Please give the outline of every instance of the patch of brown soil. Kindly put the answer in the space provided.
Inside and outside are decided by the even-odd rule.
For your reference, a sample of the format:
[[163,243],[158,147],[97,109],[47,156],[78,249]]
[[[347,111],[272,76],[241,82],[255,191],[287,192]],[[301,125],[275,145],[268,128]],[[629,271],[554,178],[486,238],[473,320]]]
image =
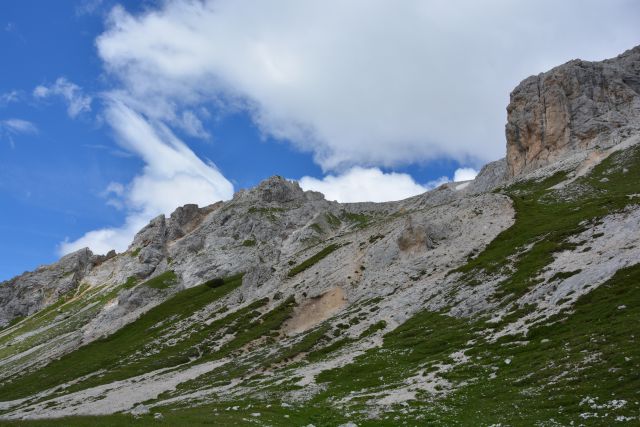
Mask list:
[[336,287],[317,297],[311,298],[299,305],[294,312],[293,317],[287,321],[284,327],[284,332],[290,336],[307,330],[327,319],[339,311],[345,306],[347,301],[344,292],[341,288]]

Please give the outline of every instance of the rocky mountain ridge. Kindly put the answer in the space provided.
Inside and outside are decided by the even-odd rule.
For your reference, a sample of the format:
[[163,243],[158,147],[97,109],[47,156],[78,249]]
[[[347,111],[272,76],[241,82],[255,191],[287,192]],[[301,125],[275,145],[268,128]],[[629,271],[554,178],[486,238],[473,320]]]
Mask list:
[[186,204],[167,217],[159,215],[138,233],[126,253],[98,256],[85,249],[0,285],[0,395],[0,419],[46,419],[42,425],[154,425],[165,421],[173,425],[199,425],[214,421],[224,425],[479,425],[547,425],[628,423],[640,421],[637,336],[640,305],[640,153],[636,88],[639,47],[616,58],[600,63],[571,62],[521,84],[512,94],[507,127],[507,158],[488,164],[472,182],[445,184],[430,192],[397,202],[340,204],[276,176],[227,200],[204,208]]
[[599,62],[572,60],[547,72],[527,78],[518,85],[511,94],[506,127],[508,174],[512,177],[560,160],[572,154],[597,147],[608,148],[637,133],[640,128],[640,46],[629,50],[615,58]]

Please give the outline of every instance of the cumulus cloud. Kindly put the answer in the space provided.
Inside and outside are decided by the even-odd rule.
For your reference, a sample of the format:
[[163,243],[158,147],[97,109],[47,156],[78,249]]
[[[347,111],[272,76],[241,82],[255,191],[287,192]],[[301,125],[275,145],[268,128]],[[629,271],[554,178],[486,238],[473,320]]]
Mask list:
[[133,237],[141,229],[149,222],[138,216],[133,216],[128,218],[125,224],[121,227],[107,228],[100,229],[88,232],[78,239],[74,241],[70,241],[66,239],[58,246],[58,252],[61,256],[83,248],[88,247],[95,253],[100,254],[105,254],[111,250],[122,251],[126,249],[131,242]]
[[141,158],[146,163],[143,171],[128,184],[110,183],[102,194],[109,198],[108,204],[126,211],[127,216],[124,224],[119,227],[112,227],[90,231],[77,240],[62,242],[59,247],[60,254],[66,254],[88,246],[96,253],[105,253],[112,249],[123,252],[131,242],[135,234],[152,218],[158,215],[171,213],[176,207],[189,203],[195,203],[201,206],[207,205],[216,201],[229,199],[233,193],[233,186],[217,169],[213,163],[205,163],[200,159],[162,123],[152,123],[113,95],[108,100],[104,114],[107,121],[114,130],[121,145]]
[[354,167],[340,175],[328,175],[321,179],[306,176],[300,179],[299,184],[305,190],[319,191],[324,194],[327,200],[335,200],[341,202],[349,202],[372,201],[377,202],[399,200],[427,191],[426,187],[416,183],[410,175],[402,173],[383,173],[379,168],[370,168]]
[[381,0],[342,1],[252,0],[185,1],[173,0],[134,16],[117,6],[111,13],[106,31],[97,41],[98,51],[108,68],[119,77],[128,91],[145,100],[145,114],[175,121],[180,119],[182,109],[214,100],[227,108],[247,110],[264,133],[287,141],[314,154],[316,161],[326,170],[344,171],[351,165],[391,166],[447,156],[467,164],[477,164],[503,156],[505,112],[509,92],[522,78],[578,56],[587,59],[603,59],[636,44],[640,36],[639,5],[629,0],[611,0],[604,9],[599,0],[514,2],[509,0],[472,1],[416,0],[397,2]]
[[473,180],[477,175],[478,171],[472,168],[459,168],[454,172],[453,181],[456,182]]
[[63,98],[67,104],[67,113],[72,119],[82,113],[91,111],[92,97],[84,93],[81,87],[69,81],[63,77],[59,77],[55,83],[49,86],[40,85],[35,88],[33,92],[34,97],[43,99],[52,96],[58,96]]
[[[410,175],[403,173],[384,173],[378,168],[370,168],[354,167],[340,175],[327,175],[321,179],[305,176],[299,180],[300,187],[306,190],[318,191],[324,194],[327,200],[335,200],[339,202],[361,202],[368,201],[379,202],[399,200],[423,193],[453,180],[445,176],[424,184],[417,183]],[[472,180],[478,173],[472,168],[459,168],[454,173],[453,182]]]

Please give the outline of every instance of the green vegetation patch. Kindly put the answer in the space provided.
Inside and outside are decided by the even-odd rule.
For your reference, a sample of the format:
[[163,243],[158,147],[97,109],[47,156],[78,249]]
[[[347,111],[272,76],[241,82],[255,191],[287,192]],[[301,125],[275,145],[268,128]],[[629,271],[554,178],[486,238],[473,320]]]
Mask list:
[[327,222],[331,227],[335,229],[340,227],[342,223],[342,222],[339,217],[331,213],[325,213],[325,218]]
[[640,413],[639,397],[640,383],[640,296],[640,264],[619,271],[608,281],[593,291],[579,298],[569,314],[562,313],[544,325],[532,328],[526,337],[506,337],[495,343],[478,342],[467,354],[472,362],[453,371],[447,378],[452,381],[464,381],[468,384],[446,398],[440,405],[453,409],[447,417],[463,425],[477,423],[483,424],[506,423],[510,425],[614,425],[617,417],[631,417],[636,420]]
[[[640,149],[635,148],[622,152],[615,153],[594,168],[590,174],[577,180],[561,191],[550,188],[566,179],[566,173],[559,173],[542,181],[528,181],[511,186],[502,192],[511,197],[516,214],[514,224],[500,234],[477,256],[455,271],[463,273],[463,281],[470,284],[478,283],[477,277],[482,274],[502,274],[508,277],[500,285],[496,298],[516,299],[537,284],[536,278],[546,266],[552,262],[556,252],[577,248],[578,244],[572,242],[570,238],[591,228],[604,216],[620,211],[631,204],[638,204],[638,199],[629,199],[628,194],[640,193]],[[508,258],[515,255],[515,261],[511,264]],[[568,197],[564,194],[570,194],[575,197]]]
[[249,214],[257,214],[261,215],[265,217],[271,221],[276,221],[278,218],[278,214],[285,211],[285,208],[274,207],[251,207],[247,210]]
[[323,234],[323,230],[319,223],[314,223],[309,226],[315,231],[315,232],[319,234]]
[[369,225],[370,221],[373,220],[371,216],[361,213],[354,213],[343,211],[342,214],[342,218],[348,222],[355,224],[356,227],[360,228],[364,228]]
[[473,336],[466,321],[438,313],[423,311],[386,335],[382,347],[368,350],[364,355],[356,357],[353,362],[341,368],[324,371],[317,376],[318,383],[327,383],[328,389],[317,397],[320,399],[338,399],[358,390],[378,391],[402,384],[405,379],[416,374],[433,363],[448,359],[448,355],[462,346]]
[[158,289],[166,289],[178,283],[178,279],[174,271],[170,270],[165,272],[143,283],[143,285],[151,288]]
[[333,252],[338,249],[344,245],[336,244],[331,244],[319,252],[295,266],[288,272],[288,277],[293,277],[303,271],[309,268]]
[[[132,356],[161,336],[175,323],[229,293],[241,284],[241,275],[226,280],[223,286],[215,288],[203,285],[183,290],[147,312],[134,322],[125,326],[106,338],[100,339],[81,347],[75,351],[53,361],[44,367],[34,372],[17,375],[0,386],[0,400],[10,400],[28,396],[41,390],[56,386],[103,369],[107,371],[102,375],[89,378],[68,388],[64,392],[69,392],[130,377],[161,368],[173,366],[188,361],[188,355],[193,343],[189,341],[183,342],[148,355]],[[195,336],[185,335],[196,340]]]

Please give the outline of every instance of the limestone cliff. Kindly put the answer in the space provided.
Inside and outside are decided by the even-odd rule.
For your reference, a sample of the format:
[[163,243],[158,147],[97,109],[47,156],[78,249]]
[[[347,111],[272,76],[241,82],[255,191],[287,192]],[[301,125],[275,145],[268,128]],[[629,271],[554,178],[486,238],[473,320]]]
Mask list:
[[578,151],[598,147],[606,148],[616,144],[640,129],[640,45],[614,58],[599,62],[574,60],[541,74],[527,78],[518,85],[511,94],[506,129],[508,174],[513,177],[551,163]]

